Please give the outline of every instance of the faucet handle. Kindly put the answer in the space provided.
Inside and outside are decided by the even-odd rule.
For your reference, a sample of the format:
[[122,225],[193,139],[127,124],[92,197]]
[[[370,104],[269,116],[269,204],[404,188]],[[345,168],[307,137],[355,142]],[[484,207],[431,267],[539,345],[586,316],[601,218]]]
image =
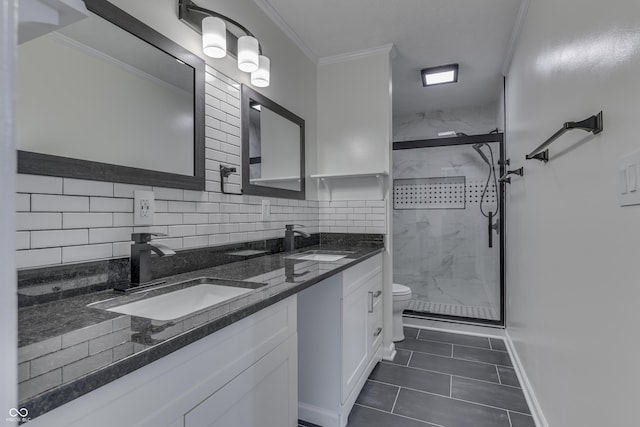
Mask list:
[[286,224],[285,227],[288,230],[292,230],[296,227],[305,227],[304,225],[298,224]]
[[152,232],[142,232],[140,233],[132,233],[131,236],[131,240],[132,240],[136,243],[149,243],[151,240],[152,236],[156,236],[161,237],[167,236],[168,235],[164,233]]

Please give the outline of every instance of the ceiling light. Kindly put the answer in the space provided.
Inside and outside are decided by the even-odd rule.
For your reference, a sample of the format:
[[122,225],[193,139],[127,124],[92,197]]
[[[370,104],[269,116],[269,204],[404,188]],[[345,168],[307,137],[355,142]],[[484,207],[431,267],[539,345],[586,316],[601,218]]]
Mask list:
[[221,58],[225,57],[227,53],[226,32],[226,25],[224,21],[217,17],[209,16],[202,19],[202,35],[203,51],[205,55],[214,58]]
[[[178,18],[194,29],[202,33],[203,52],[207,56],[218,59],[224,57],[229,53],[237,57],[237,65],[240,71],[251,73],[251,83],[258,87],[267,87],[270,83],[270,59],[263,55],[260,43],[248,29],[236,21],[216,12],[198,6],[191,0],[178,0]],[[229,51],[227,51],[227,36],[234,37],[229,45]],[[232,42],[236,39],[237,43]]]
[[254,86],[259,87],[265,87],[269,86],[270,80],[270,59],[260,54],[259,59],[259,66],[257,70],[251,73],[251,82]]
[[423,87],[448,83],[457,82],[458,78],[458,64],[451,64],[447,65],[422,69],[421,71]]
[[242,71],[251,73],[257,70],[259,65],[259,44],[257,39],[251,36],[243,36],[238,39],[238,53],[237,57],[238,61],[238,68]]

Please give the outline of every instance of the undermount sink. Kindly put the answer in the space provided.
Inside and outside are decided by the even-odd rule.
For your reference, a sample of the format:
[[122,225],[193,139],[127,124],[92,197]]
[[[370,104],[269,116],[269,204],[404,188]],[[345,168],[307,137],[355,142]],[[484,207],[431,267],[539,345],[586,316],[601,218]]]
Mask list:
[[284,258],[300,260],[304,260],[325,262],[329,262],[336,261],[340,259],[344,258],[353,253],[349,251],[341,251],[319,250],[313,250],[289,256]]
[[151,295],[158,292],[158,295],[145,297],[137,300],[105,308],[105,303],[91,304],[95,308],[102,308],[108,311],[160,321],[168,321],[177,319],[220,304],[251,292],[264,284],[258,283],[201,278],[190,281],[158,288],[148,291],[141,291],[140,294],[147,293]]

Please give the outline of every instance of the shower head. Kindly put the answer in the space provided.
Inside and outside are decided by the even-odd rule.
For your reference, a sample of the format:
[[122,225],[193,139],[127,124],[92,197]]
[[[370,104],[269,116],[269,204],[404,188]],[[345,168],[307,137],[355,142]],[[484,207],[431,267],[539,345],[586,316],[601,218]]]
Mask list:
[[486,163],[491,167],[491,163],[490,162],[484,153],[482,152],[481,147],[486,144],[483,143],[472,144],[473,149],[477,152],[484,161]]

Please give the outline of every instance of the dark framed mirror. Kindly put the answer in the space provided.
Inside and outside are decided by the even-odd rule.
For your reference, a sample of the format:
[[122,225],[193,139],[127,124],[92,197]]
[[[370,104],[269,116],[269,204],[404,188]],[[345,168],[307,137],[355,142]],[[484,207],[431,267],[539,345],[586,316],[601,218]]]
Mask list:
[[242,84],[241,118],[242,136],[242,189],[244,194],[305,200],[305,121],[295,114],[247,86]]
[[83,0],[89,12],[87,17],[70,25],[20,44],[18,50],[17,95],[17,124],[18,172],[22,173],[197,190],[205,189],[205,64],[203,60],[153,29],[105,0]]

